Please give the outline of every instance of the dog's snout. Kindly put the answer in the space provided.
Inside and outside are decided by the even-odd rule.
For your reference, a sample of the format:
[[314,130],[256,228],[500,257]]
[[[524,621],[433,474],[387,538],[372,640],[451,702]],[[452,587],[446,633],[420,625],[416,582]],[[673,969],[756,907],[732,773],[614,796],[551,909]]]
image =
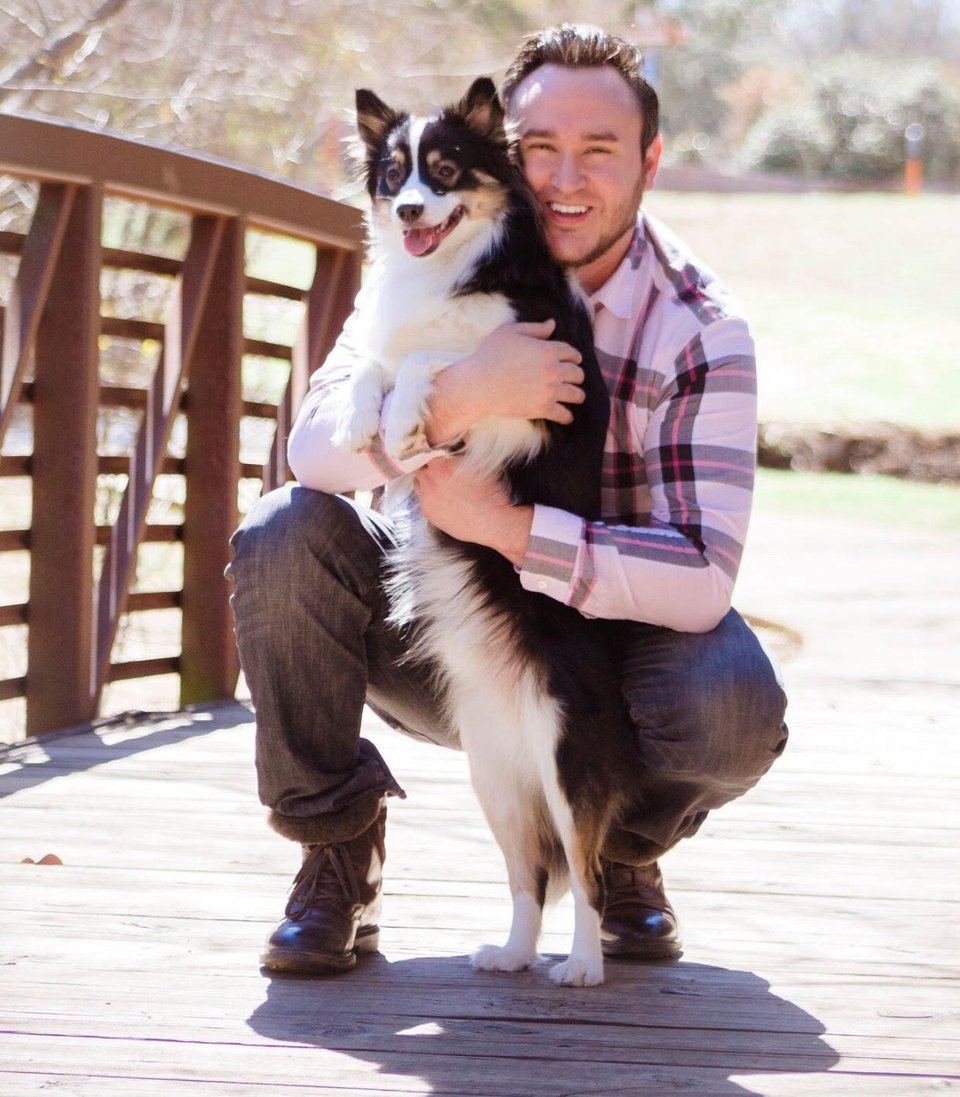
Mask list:
[[423,214],[424,208],[423,203],[405,203],[398,206],[396,210],[398,218],[406,224],[411,224],[418,220]]

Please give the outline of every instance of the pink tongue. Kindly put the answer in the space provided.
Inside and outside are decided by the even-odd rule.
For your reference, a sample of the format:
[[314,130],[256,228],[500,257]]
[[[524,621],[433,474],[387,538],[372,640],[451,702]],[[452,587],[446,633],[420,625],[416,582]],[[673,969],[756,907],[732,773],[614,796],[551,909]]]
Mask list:
[[405,249],[412,255],[422,256],[438,243],[439,235],[436,226],[425,229],[417,229],[405,231],[403,237]]

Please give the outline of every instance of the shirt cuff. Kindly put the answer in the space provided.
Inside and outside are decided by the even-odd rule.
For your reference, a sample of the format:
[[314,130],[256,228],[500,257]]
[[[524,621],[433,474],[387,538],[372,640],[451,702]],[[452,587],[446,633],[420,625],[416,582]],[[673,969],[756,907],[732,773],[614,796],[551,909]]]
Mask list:
[[569,605],[579,571],[579,562],[584,548],[586,523],[576,515],[551,507],[536,504],[527,551],[520,573],[521,584],[527,590],[545,594]]

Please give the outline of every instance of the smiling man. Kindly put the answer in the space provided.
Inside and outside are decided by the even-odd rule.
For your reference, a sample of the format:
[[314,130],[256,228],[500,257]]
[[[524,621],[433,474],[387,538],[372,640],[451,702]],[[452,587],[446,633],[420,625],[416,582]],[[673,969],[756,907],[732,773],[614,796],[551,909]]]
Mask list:
[[592,303],[597,350],[612,406],[601,485],[602,519],[594,523],[546,506],[514,507],[497,482],[466,475],[451,452],[473,423],[489,415],[568,421],[583,396],[578,352],[551,338],[552,324],[505,324],[471,354],[439,374],[430,402],[426,450],[400,465],[386,458],[381,437],[362,453],[346,453],[331,444],[356,352],[351,320],[325,366],[315,375],[291,435],[289,457],[300,485],[275,491],[253,508],[234,540],[234,603],[240,652],[257,713],[259,791],[277,831],[303,844],[305,859],[283,920],[271,936],[261,961],[266,967],[315,974],[344,970],[377,946],[387,797],[403,793],[374,745],[359,737],[364,701],[398,729],[456,748],[457,736],[436,705],[429,670],[402,660],[405,639],[389,624],[381,563],[398,534],[386,520],[336,493],[373,488],[413,471],[422,514],[453,537],[493,547],[516,565],[518,582],[593,616],[630,621],[621,686],[644,766],[632,776],[633,802],[602,853],[606,903],[602,929],[606,954],[640,960],[674,960],[681,950],[677,918],[663,890],[659,859],[677,842],[696,833],[707,814],[755,785],[785,746],[784,696],[770,661],[730,603],[750,514],[755,457],[756,410],[753,342],[722,286],[640,207],[659,164],[658,105],[634,46],[596,29],[563,25],[528,37],[502,86],[527,179],[541,207],[551,251],[577,276]]
[[[584,69],[546,63],[517,85],[509,104],[519,124],[520,150],[526,176],[543,207],[547,236],[554,254],[577,273],[578,279],[589,294],[598,290],[617,269],[633,237],[643,192],[653,183],[662,150],[661,138],[655,133],[649,141],[643,141],[644,121],[631,88],[614,67]],[[586,100],[598,103],[597,119],[585,119],[583,107]]]

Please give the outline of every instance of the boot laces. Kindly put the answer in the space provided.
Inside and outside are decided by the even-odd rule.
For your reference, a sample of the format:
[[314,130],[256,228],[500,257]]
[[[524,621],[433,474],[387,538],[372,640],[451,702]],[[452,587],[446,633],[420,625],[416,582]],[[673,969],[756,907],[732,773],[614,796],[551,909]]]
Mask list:
[[616,864],[608,861],[604,866],[604,872],[606,896],[606,906],[608,913],[619,906],[633,906],[641,903],[649,908],[663,912],[670,908],[663,889],[662,877],[656,864],[639,867]]
[[286,911],[287,916],[294,921],[302,919],[319,901],[330,900],[341,903],[362,903],[360,882],[353,864],[348,854],[340,844],[315,847],[304,861],[294,880]]

